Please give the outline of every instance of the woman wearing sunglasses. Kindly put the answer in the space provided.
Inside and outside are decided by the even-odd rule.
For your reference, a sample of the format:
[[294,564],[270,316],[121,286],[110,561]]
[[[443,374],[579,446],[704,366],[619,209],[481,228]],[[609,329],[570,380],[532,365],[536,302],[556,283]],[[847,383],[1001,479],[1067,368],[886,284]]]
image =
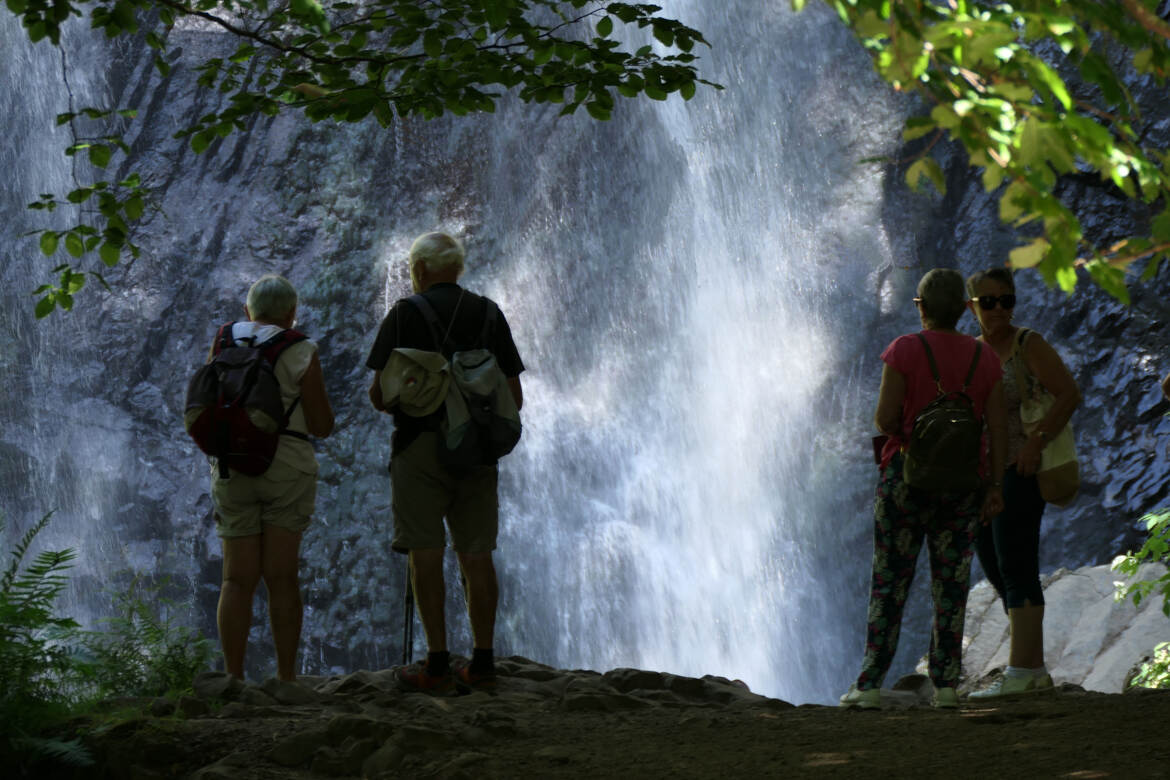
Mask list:
[[[980,324],[982,341],[992,348],[1003,363],[1003,382],[1008,424],[1008,445],[1003,488],[1004,510],[982,528],[975,548],[985,573],[1002,600],[1009,615],[1010,637],[1009,663],[1002,679],[987,689],[971,693],[971,699],[989,699],[1052,692],[1053,684],[1044,662],[1042,622],[1045,604],[1039,577],[1039,530],[1045,505],[1035,477],[1044,445],[1065,426],[1082,398],[1075,381],[1057,352],[1037,333],[1012,323],[1017,298],[1011,271],[1001,267],[973,274],[968,280],[969,306]],[[1042,391],[1054,398],[1051,409],[1029,436],[1023,429],[1020,412],[1021,398]],[[1015,361],[1023,361],[1021,374],[1027,387],[1019,388]]]

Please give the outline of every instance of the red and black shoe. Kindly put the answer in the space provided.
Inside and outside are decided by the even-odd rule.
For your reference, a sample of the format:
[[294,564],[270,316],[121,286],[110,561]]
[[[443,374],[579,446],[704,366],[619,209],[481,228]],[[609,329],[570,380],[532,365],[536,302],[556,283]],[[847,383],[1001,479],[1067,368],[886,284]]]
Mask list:
[[455,671],[456,686],[462,691],[483,691],[490,692],[495,690],[497,686],[497,678],[494,668],[486,672],[473,671],[471,663],[465,663],[458,666]]
[[455,678],[450,671],[441,675],[432,675],[428,673],[425,662],[412,664],[408,666],[400,668],[395,671],[395,676],[398,688],[405,692],[419,692],[434,695],[448,695],[455,691]]

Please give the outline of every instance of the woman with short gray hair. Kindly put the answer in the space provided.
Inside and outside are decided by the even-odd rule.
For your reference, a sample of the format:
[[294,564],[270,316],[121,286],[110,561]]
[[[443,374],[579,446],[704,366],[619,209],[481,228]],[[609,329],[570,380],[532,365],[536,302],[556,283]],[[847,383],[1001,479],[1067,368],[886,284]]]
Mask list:
[[[843,707],[880,708],[880,688],[896,651],[903,610],[924,539],[929,553],[935,609],[928,663],[936,707],[958,707],[957,686],[961,663],[963,627],[974,540],[982,518],[1002,509],[1000,484],[1003,461],[1004,415],[999,361],[972,338],[954,330],[967,304],[962,275],[951,269],[934,269],[922,277],[914,300],[923,331],[898,337],[881,355],[884,364],[875,417],[876,428],[885,436],[878,458],[881,471],[874,506],[874,551],[864,659],[859,677],[839,701]],[[940,469],[929,462],[919,470],[916,450],[909,446],[920,416],[937,398],[956,396],[956,390],[964,395],[956,400],[989,424],[992,459],[984,490],[978,472],[981,426],[968,415],[969,450],[955,469]],[[941,425],[952,425],[944,415]]]
[[248,320],[229,323],[219,329],[212,353],[237,344],[250,344],[262,350],[279,343],[280,348],[270,353],[285,412],[284,426],[269,467],[256,477],[214,463],[212,467],[211,492],[217,529],[222,542],[223,569],[217,621],[227,673],[243,680],[245,651],[251,622],[254,591],[262,578],[266,586],[279,680],[295,681],[296,660],[303,615],[297,568],[301,538],[315,510],[317,463],[309,436],[324,438],[332,432],[334,421],[316,345],[294,329],[297,310],[297,290],[282,276],[265,275],[250,287],[244,308]]

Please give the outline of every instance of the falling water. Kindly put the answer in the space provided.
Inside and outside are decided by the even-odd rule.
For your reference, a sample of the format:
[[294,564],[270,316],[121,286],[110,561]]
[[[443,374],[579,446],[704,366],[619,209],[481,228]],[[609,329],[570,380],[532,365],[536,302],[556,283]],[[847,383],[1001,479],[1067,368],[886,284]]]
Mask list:
[[860,620],[845,622],[846,602],[859,602],[855,573],[867,563],[842,543],[856,530],[871,477],[858,454],[867,434],[849,366],[873,303],[866,275],[896,259],[883,225],[883,181],[879,170],[856,165],[862,157],[892,152],[900,111],[876,84],[864,55],[824,8],[794,18],[783,5],[742,7],[692,3],[666,9],[708,33],[714,49],[703,54],[707,77],[729,87],[721,93],[705,90],[690,104],[675,100],[619,121],[618,138],[576,125],[552,131],[531,160],[517,161],[514,139],[499,139],[492,162],[506,182],[487,199],[498,211],[487,221],[526,229],[504,231],[505,255],[516,259],[493,293],[515,317],[528,362],[525,447],[507,465],[505,566],[513,571],[528,642],[552,649],[558,663],[596,668],[627,666],[741,678],[757,690],[795,700],[825,700],[848,676],[859,652]]

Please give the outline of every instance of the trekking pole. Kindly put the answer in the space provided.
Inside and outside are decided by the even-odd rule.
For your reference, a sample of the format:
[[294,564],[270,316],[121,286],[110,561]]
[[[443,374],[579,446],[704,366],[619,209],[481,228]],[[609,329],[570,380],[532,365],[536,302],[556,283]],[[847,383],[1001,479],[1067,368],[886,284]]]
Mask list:
[[403,644],[402,653],[402,665],[407,666],[410,661],[410,654],[413,644],[413,623],[414,601],[412,578],[412,565],[408,555],[407,559],[404,604]]

